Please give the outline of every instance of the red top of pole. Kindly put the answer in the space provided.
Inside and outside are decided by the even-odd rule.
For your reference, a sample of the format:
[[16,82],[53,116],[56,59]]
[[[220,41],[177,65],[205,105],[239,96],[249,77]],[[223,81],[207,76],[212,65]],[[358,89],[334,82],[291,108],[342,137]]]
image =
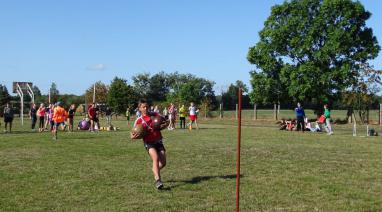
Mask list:
[[239,210],[240,188],[240,156],[241,138],[241,107],[242,103],[241,99],[242,95],[242,90],[240,87],[238,90],[238,130],[237,153],[237,168],[236,187],[236,212],[240,211]]

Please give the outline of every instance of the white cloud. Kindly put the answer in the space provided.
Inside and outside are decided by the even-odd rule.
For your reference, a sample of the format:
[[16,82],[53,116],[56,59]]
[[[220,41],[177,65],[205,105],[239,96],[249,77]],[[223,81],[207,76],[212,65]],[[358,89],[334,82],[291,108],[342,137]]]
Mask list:
[[88,70],[95,71],[102,71],[107,69],[105,68],[107,68],[105,64],[99,63],[101,64],[97,64],[91,65],[88,67]]

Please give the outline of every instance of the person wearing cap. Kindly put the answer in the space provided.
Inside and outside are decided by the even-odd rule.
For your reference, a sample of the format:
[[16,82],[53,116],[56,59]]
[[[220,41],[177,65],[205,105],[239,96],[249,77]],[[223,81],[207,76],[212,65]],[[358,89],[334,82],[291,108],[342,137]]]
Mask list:
[[330,112],[328,108],[328,104],[324,104],[324,108],[325,124],[325,130],[327,131],[328,135],[332,135],[333,133],[333,132],[330,122]]
[[57,102],[57,107],[54,108],[53,119],[54,123],[54,127],[52,133],[54,137],[53,138],[55,141],[57,138],[57,130],[60,125],[61,125],[62,130],[64,129],[65,125],[65,120],[67,119],[68,115],[68,114],[62,106],[63,106],[62,102]]

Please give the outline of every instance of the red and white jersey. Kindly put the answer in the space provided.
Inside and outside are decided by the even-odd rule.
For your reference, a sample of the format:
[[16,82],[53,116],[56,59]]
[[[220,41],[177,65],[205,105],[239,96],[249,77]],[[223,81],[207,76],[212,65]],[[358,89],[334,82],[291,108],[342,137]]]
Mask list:
[[189,109],[189,115],[197,115],[197,108],[194,106],[190,106]]
[[161,131],[159,130],[154,130],[152,126],[152,123],[151,116],[160,116],[160,114],[152,112],[151,112],[136,119],[134,126],[135,126],[138,124],[142,124],[143,127],[146,132],[146,134],[143,138],[143,141],[147,143],[152,143],[162,139]]

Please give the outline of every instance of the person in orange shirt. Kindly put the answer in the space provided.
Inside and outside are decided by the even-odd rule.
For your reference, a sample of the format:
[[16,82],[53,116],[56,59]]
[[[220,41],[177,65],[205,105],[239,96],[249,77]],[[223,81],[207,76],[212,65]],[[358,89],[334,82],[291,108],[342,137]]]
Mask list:
[[67,111],[61,106],[63,106],[62,102],[57,102],[57,107],[54,108],[53,119],[54,123],[54,127],[52,133],[54,137],[53,138],[55,141],[57,138],[57,132],[58,126],[62,125],[61,126],[62,130],[64,129],[65,125],[65,120],[67,119],[68,115]]
[[40,133],[44,131],[44,124],[45,114],[46,110],[44,105],[45,104],[41,103],[39,109],[37,111],[37,115],[39,118],[39,131]]

